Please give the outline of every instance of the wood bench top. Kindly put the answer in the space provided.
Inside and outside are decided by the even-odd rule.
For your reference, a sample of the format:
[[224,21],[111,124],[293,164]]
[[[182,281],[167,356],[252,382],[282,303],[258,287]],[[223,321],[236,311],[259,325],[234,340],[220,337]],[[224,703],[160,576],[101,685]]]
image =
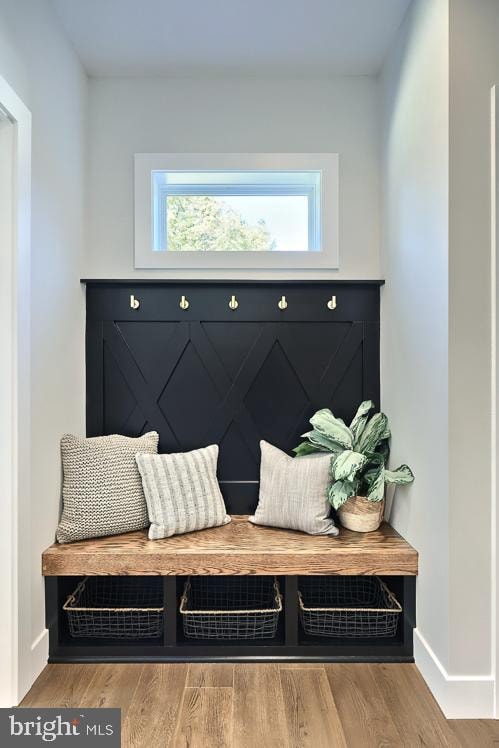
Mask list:
[[231,523],[224,526],[153,541],[148,539],[146,530],[109,537],[86,540],[70,544],[53,544],[42,555],[42,572],[44,576],[97,575],[186,575],[190,574],[223,575],[329,575],[418,575],[418,553],[392,527],[385,523],[376,532],[361,534],[341,528],[339,537],[311,536],[299,532],[255,525],[248,522],[246,516],[233,516]]

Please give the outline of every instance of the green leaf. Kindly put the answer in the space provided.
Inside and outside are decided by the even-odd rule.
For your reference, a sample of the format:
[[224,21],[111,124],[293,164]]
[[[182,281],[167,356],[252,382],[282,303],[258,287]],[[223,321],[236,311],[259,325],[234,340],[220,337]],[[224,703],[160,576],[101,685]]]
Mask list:
[[339,445],[345,449],[351,449],[353,441],[351,430],[345,424],[343,420],[335,417],[329,409],[323,409],[316,412],[310,420],[310,422],[316,432],[317,432],[324,438],[330,440],[331,444]]
[[408,466],[404,464],[392,471],[390,470],[385,470],[385,482],[389,483],[398,484],[406,484],[411,483],[414,479],[414,475],[411,470]]
[[327,451],[326,449],[317,446],[308,441],[306,441],[299,444],[293,451],[297,457],[304,456],[322,451]]
[[384,437],[379,443],[374,454],[378,456],[381,456],[385,465],[387,464],[390,451],[389,439]]
[[353,444],[355,447],[364,429],[369,417],[369,413],[374,407],[374,403],[370,400],[366,400],[361,403],[349,427],[353,438]]
[[336,510],[343,505],[350,497],[356,495],[357,489],[357,481],[335,481],[330,487],[328,493],[329,501]]
[[344,480],[352,481],[357,477],[357,473],[365,466],[367,459],[365,456],[357,452],[350,450],[345,450],[334,459],[332,466],[332,476],[335,481]]
[[344,447],[330,439],[314,429],[313,430],[302,435],[305,439],[306,438],[318,449],[329,451],[336,453],[343,451]]
[[367,497],[370,501],[377,502],[381,501],[384,497],[385,477],[385,470],[384,465],[380,465],[376,471],[370,471],[370,474],[368,482],[369,488]]
[[372,467],[376,467],[382,464],[385,464],[386,460],[385,455],[379,451],[374,452],[366,452],[364,453],[368,461],[369,467],[370,470]]
[[382,440],[387,439],[390,435],[388,424],[388,420],[385,414],[381,413],[376,413],[369,421],[366,425],[357,445],[357,450],[363,453],[370,452],[374,452]]

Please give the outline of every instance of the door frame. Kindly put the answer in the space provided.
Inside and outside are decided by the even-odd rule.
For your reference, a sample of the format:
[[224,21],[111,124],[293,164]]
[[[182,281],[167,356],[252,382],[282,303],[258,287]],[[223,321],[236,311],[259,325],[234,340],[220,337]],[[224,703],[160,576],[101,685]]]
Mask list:
[[2,323],[0,327],[0,348],[2,359],[0,378],[0,402],[3,413],[0,423],[0,501],[2,516],[0,527],[0,590],[3,610],[0,619],[0,706],[16,705],[31,684],[31,571],[29,510],[30,504],[30,444],[31,440],[30,375],[30,243],[31,221],[31,112],[4,78],[0,76],[0,106],[13,125],[12,136],[12,201],[11,230],[0,248],[0,298],[2,302]]
[[499,668],[499,571],[497,567],[499,559],[498,547],[499,531],[499,456],[498,452],[499,446],[499,363],[498,359],[499,351],[498,337],[499,325],[499,305],[497,301],[497,294],[499,290],[499,260],[498,255],[499,243],[499,84],[491,87],[491,266],[491,374],[491,494],[491,596],[492,628],[491,647],[492,673],[494,684],[494,717],[499,720],[499,686],[498,682]]

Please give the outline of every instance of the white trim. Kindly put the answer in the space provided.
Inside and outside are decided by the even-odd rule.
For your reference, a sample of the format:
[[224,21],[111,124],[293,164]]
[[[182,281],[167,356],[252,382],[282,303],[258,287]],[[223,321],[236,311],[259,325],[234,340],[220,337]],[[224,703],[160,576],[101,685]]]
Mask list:
[[0,527],[0,598],[2,602],[2,635],[0,639],[0,707],[16,704],[31,684],[32,670],[30,652],[31,600],[30,569],[31,561],[29,508],[30,504],[30,281],[31,113],[5,80],[0,75],[0,105],[14,126],[12,189],[12,235],[10,241],[0,248],[0,258],[4,271],[0,268],[0,290],[5,319],[10,321],[0,329],[2,357],[2,418],[0,424],[0,453],[5,472],[2,465],[0,493],[2,521]]
[[44,628],[32,643],[30,648],[31,656],[30,660],[31,664],[31,673],[30,678],[32,684],[45,667],[47,663],[49,651],[49,633],[47,628]]
[[494,675],[485,676],[459,675],[449,675],[446,670],[419,630],[414,629],[414,655],[416,664],[442,711],[447,719],[471,719],[494,718]]
[[499,195],[497,187],[497,180],[499,176],[498,161],[499,151],[497,147],[499,140],[499,89],[494,85],[491,89],[491,660],[495,683],[494,703],[495,709],[494,714],[495,718],[499,718],[499,695],[497,682],[499,670],[499,622],[498,618],[499,600],[499,578],[497,574],[497,561],[498,557],[497,546],[499,531],[499,514],[497,505],[498,469],[497,451],[498,447],[498,413],[497,409],[499,384],[498,375],[497,358],[498,352],[497,345],[498,311],[496,298],[498,286],[497,274],[498,270],[497,255],[497,218],[499,214]]
[[[239,154],[219,153],[137,153],[135,157],[135,183],[134,187],[135,203],[135,267],[143,269],[149,268],[216,269],[337,269],[339,264],[339,156],[335,153],[243,153]],[[181,252],[153,251],[153,202],[151,173],[158,170],[173,171],[207,171],[211,170],[224,171],[236,170],[247,171],[320,171],[322,175],[321,196],[321,251],[259,252]]]

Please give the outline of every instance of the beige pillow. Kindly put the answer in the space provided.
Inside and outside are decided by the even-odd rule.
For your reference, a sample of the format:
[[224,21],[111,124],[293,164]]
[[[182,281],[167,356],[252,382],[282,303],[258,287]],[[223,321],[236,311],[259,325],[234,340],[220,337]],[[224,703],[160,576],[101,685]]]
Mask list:
[[327,496],[327,489],[331,479],[331,454],[317,454],[293,458],[265,441],[260,441],[261,460],[259,502],[254,515],[248,518],[251,523],[303,531],[313,535],[338,535],[339,532],[330,514],[331,509]]
[[149,524],[145,498],[135,456],[139,452],[157,454],[159,436],[157,432],[150,432],[138,438],[114,435],[86,438],[69,435],[62,436],[61,448],[63,471],[63,511],[56,535],[59,543],[67,543],[94,537],[119,534],[144,528]]

